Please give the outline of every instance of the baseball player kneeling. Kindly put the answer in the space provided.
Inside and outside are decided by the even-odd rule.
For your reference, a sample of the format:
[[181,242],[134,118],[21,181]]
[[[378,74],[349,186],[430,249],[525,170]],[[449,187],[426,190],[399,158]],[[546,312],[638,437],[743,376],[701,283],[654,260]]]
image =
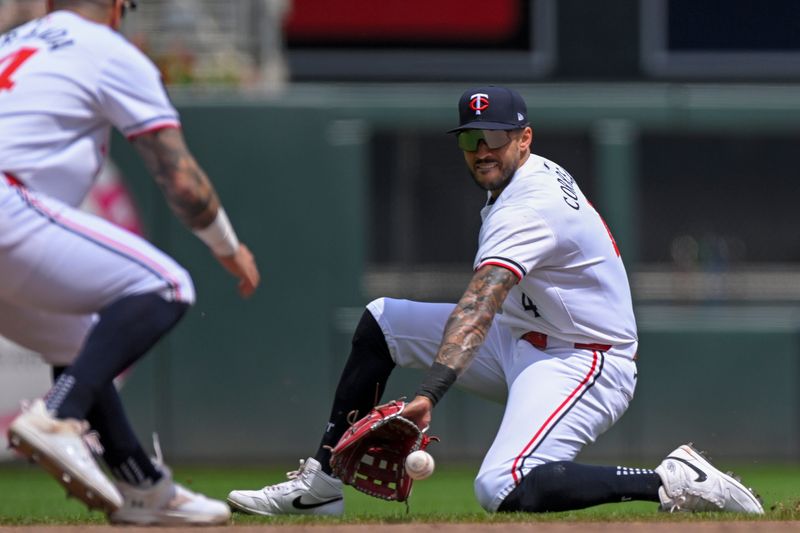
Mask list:
[[[627,409],[636,385],[637,332],[626,271],[611,232],[568,171],[556,163],[529,152],[533,138],[525,102],[515,90],[490,85],[465,91],[458,102],[460,125],[452,130],[475,182],[487,192],[472,280],[457,304],[424,303],[383,298],[370,302],[355,331],[350,355],[340,380],[327,426],[315,455],[304,461],[288,481],[259,490],[233,490],[227,499],[233,508],[258,515],[343,513],[342,480],[366,491],[376,491],[362,479],[383,476],[374,465],[403,463],[396,455],[398,448],[410,454],[416,446],[393,447],[382,457],[387,438],[367,447],[349,444],[350,412],[381,419],[398,415],[424,429],[430,425],[433,408],[452,385],[505,404],[504,416],[475,481],[476,498],[487,511],[562,512],[606,503],[639,500],[658,502],[664,510],[723,510],[761,514],[764,510],[755,495],[735,479],[720,472],[688,444],[678,447],[655,469],[586,465],[572,462],[580,450],[613,425]],[[381,395],[395,365],[426,370],[416,396],[399,410],[388,404],[372,411],[376,387]],[[371,449],[364,476],[352,476],[352,451]],[[405,493],[399,489],[392,497],[400,500]]]

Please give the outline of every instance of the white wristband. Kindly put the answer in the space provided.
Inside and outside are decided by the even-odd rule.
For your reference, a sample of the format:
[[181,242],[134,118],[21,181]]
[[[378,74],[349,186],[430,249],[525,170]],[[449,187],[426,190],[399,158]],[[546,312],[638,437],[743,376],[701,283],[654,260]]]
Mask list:
[[216,256],[229,256],[233,255],[237,252],[239,245],[237,237],[224,209],[220,205],[215,219],[207,228],[193,230],[193,233],[207,245],[213,252]]

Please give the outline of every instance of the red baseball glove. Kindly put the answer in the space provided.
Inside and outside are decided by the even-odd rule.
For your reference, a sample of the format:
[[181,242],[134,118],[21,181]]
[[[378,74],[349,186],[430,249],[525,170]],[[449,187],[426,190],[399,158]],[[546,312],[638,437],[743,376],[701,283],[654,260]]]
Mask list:
[[330,463],[334,474],[347,484],[362,492],[378,498],[401,502],[406,501],[410,493],[413,481],[408,475],[405,469],[405,459],[413,451],[425,449],[432,440],[439,440],[425,434],[411,421],[401,416],[406,403],[398,400],[375,407],[368,415],[354,423],[346,432],[333,449]]

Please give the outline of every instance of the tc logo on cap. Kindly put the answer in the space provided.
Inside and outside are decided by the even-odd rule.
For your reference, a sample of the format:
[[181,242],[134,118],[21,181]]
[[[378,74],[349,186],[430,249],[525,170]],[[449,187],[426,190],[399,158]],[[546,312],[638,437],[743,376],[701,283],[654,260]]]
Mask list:
[[489,107],[489,103],[488,94],[482,93],[477,93],[470,96],[470,108],[474,111],[476,115],[480,115],[482,111]]

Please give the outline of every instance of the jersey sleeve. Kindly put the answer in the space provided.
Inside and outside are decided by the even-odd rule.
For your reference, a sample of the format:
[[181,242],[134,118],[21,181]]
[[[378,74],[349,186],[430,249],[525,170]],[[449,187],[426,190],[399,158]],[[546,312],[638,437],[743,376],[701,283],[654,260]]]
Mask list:
[[161,80],[160,74],[154,64],[131,44],[125,43],[118,52],[110,56],[101,72],[100,81],[100,94],[101,104],[110,122],[128,139],[148,132],[170,127],[181,127],[177,111],[171,103]]
[[486,265],[501,266],[511,271],[521,280],[525,275],[546,260],[555,248],[556,242],[555,236],[548,224],[534,209],[526,206],[508,206],[500,209],[485,220],[482,230],[475,265],[475,271]]

